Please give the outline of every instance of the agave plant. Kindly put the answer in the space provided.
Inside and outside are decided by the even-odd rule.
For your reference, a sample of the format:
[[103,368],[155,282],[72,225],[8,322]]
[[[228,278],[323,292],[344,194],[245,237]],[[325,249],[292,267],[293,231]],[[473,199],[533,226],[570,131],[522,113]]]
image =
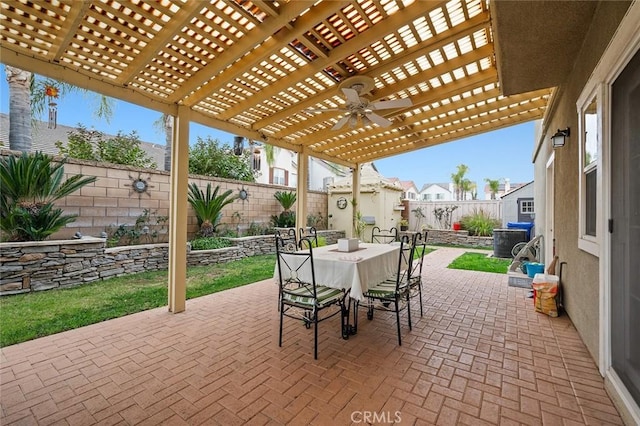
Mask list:
[[201,190],[195,183],[190,183],[189,188],[188,200],[195,212],[200,230],[201,237],[209,237],[213,235],[219,223],[222,216],[221,210],[227,205],[235,201],[239,197],[231,195],[233,191],[228,190],[218,196],[220,187],[216,186],[213,192],[211,183],[207,183],[206,193]]
[[42,241],[69,223],[73,222],[78,215],[63,215],[63,210],[54,206],[54,202],[71,194],[86,185],[96,181],[97,177],[86,177],[80,174],[72,176],[63,182],[65,160],[56,163],[47,155],[40,152],[29,154],[25,152],[21,157],[10,156],[0,159],[0,227],[4,240],[15,241]]

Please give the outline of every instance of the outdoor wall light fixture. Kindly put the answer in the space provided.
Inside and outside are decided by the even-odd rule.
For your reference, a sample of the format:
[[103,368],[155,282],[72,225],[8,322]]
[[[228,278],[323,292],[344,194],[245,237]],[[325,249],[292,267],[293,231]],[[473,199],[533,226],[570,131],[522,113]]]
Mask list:
[[554,148],[564,147],[566,140],[570,135],[570,129],[568,126],[566,129],[562,130],[558,129],[556,133],[551,137],[553,149]]
[[238,156],[242,155],[244,148],[244,137],[240,136],[235,136],[234,139],[234,153],[237,157]]

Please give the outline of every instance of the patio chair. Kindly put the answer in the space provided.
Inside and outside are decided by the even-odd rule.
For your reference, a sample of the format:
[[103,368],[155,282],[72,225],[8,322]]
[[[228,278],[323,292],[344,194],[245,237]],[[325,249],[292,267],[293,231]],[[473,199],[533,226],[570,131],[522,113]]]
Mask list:
[[275,236],[280,238],[280,243],[284,245],[292,245],[293,249],[297,249],[298,245],[298,239],[296,233],[295,228],[288,228],[284,229],[275,229]]
[[[307,238],[301,239],[298,246],[304,250],[292,250],[292,246],[281,241],[282,237],[276,236],[277,264],[280,293],[279,308],[280,313],[279,336],[279,346],[282,347],[283,321],[285,316],[291,318],[302,320],[308,330],[313,323],[314,329],[314,359],[317,359],[318,345],[318,323],[339,314],[341,315],[341,332],[344,339],[348,338],[348,310],[345,305],[346,291],[341,289],[332,288],[316,284],[315,277],[312,242]],[[333,308],[339,308],[332,312],[328,312]],[[330,313],[321,317],[325,311]]]
[[416,233],[412,239],[413,251],[411,267],[409,279],[409,284],[410,298],[418,297],[420,305],[420,316],[423,316],[422,284],[422,271],[424,259],[424,255],[426,248],[426,243],[427,233],[425,230],[424,237],[420,233]]
[[410,302],[410,273],[412,266],[412,258],[414,251],[414,245],[410,243],[407,236],[402,236],[400,243],[400,249],[398,259],[397,269],[394,276],[369,288],[364,294],[367,305],[367,318],[372,321],[374,310],[379,310],[395,312],[396,316],[398,339],[398,343],[401,347],[400,313],[406,306],[408,319],[409,329],[412,330]]
[[381,243],[383,244],[388,243],[392,243],[398,241],[398,232],[397,228],[393,227],[387,230],[380,229],[377,225],[372,229],[372,233],[371,242],[374,243]]
[[307,238],[314,244],[313,247],[318,247],[318,242],[317,231],[315,227],[311,227],[307,228],[300,228],[299,231],[299,236],[301,241],[303,238]]

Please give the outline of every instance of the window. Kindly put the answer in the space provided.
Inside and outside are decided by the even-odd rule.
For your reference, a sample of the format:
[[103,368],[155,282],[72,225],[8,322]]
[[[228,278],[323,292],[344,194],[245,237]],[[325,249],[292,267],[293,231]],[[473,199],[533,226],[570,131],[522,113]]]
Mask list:
[[599,172],[600,164],[602,118],[601,85],[588,92],[585,92],[578,102],[579,110],[579,165],[580,176],[579,181],[580,210],[579,215],[579,239],[578,244],[579,248],[596,256],[599,254],[597,224],[598,220],[598,188],[600,180]]
[[428,194],[428,193],[423,195],[423,201],[431,201],[432,197],[432,194]]
[[596,236],[597,180],[597,162],[598,154],[597,145],[598,141],[597,122],[597,103],[595,97],[586,108],[583,115],[583,120],[584,130],[583,135],[584,139],[583,144],[583,161],[585,214],[584,233],[590,236]]
[[436,200],[444,200],[445,196],[445,194],[443,193],[437,193],[436,196]]
[[532,200],[522,200],[520,206],[520,213],[523,214],[530,214],[534,213],[534,201]]
[[284,169],[277,168],[273,168],[273,174],[272,183],[275,184],[282,185],[286,185],[286,174]]

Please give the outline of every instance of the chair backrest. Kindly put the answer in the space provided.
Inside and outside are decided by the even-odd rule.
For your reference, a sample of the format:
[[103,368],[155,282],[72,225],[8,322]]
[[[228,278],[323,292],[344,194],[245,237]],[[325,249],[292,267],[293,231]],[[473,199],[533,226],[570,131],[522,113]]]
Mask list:
[[397,266],[396,281],[396,292],[403,286],[408,284],[410,279],[413,262],[412,256],[413,254],[413,244],[409,240],[409,236],[405,235],[400,238],[400,246],[399,257]]
[[426,246],[426,236],[427,234],[425,230],[425,237],[423,237],[421,233],[417,233],[413,236],[412,241],[412,261],[410,274],[410,278],[419,277],[421,276],[422,272],[424,257]]
[[301,241],[304,238],[308,238],[310,241],[314,243],[314,247],[318,247],[318,242],[317,231],[315,227],[310,227],[306,229],[304,228],[300,228],[299,231],[299,236]]
[[[316,298],[316,286],[312,244],[310,240],[306,238],[301,239],[298,246],[294,246],[289,239],[284,239],[276,234],[276,247],[278,274],[280,288],[283,293],[287,293],[291,289],[304,287],[309,293],[303,297],[311,297]],[[299,291],[296,295],[300,297]]]
[[398,241],[398,232],[397,228],[393,227],[387,230],[385,229],[381,229],[377,226],[372,228],[372,232],[371,243],[381,243],[383,244],[388,243],[392,243]]
[[[276,249],[279,245],[278,243],[286,245],[291,245],[297,249],[298,245],[298,241],[295,229],[293,228],[289,228],[285,229],[275,229],[276,243]],[[280,238],[278,241],[278,237]]]

